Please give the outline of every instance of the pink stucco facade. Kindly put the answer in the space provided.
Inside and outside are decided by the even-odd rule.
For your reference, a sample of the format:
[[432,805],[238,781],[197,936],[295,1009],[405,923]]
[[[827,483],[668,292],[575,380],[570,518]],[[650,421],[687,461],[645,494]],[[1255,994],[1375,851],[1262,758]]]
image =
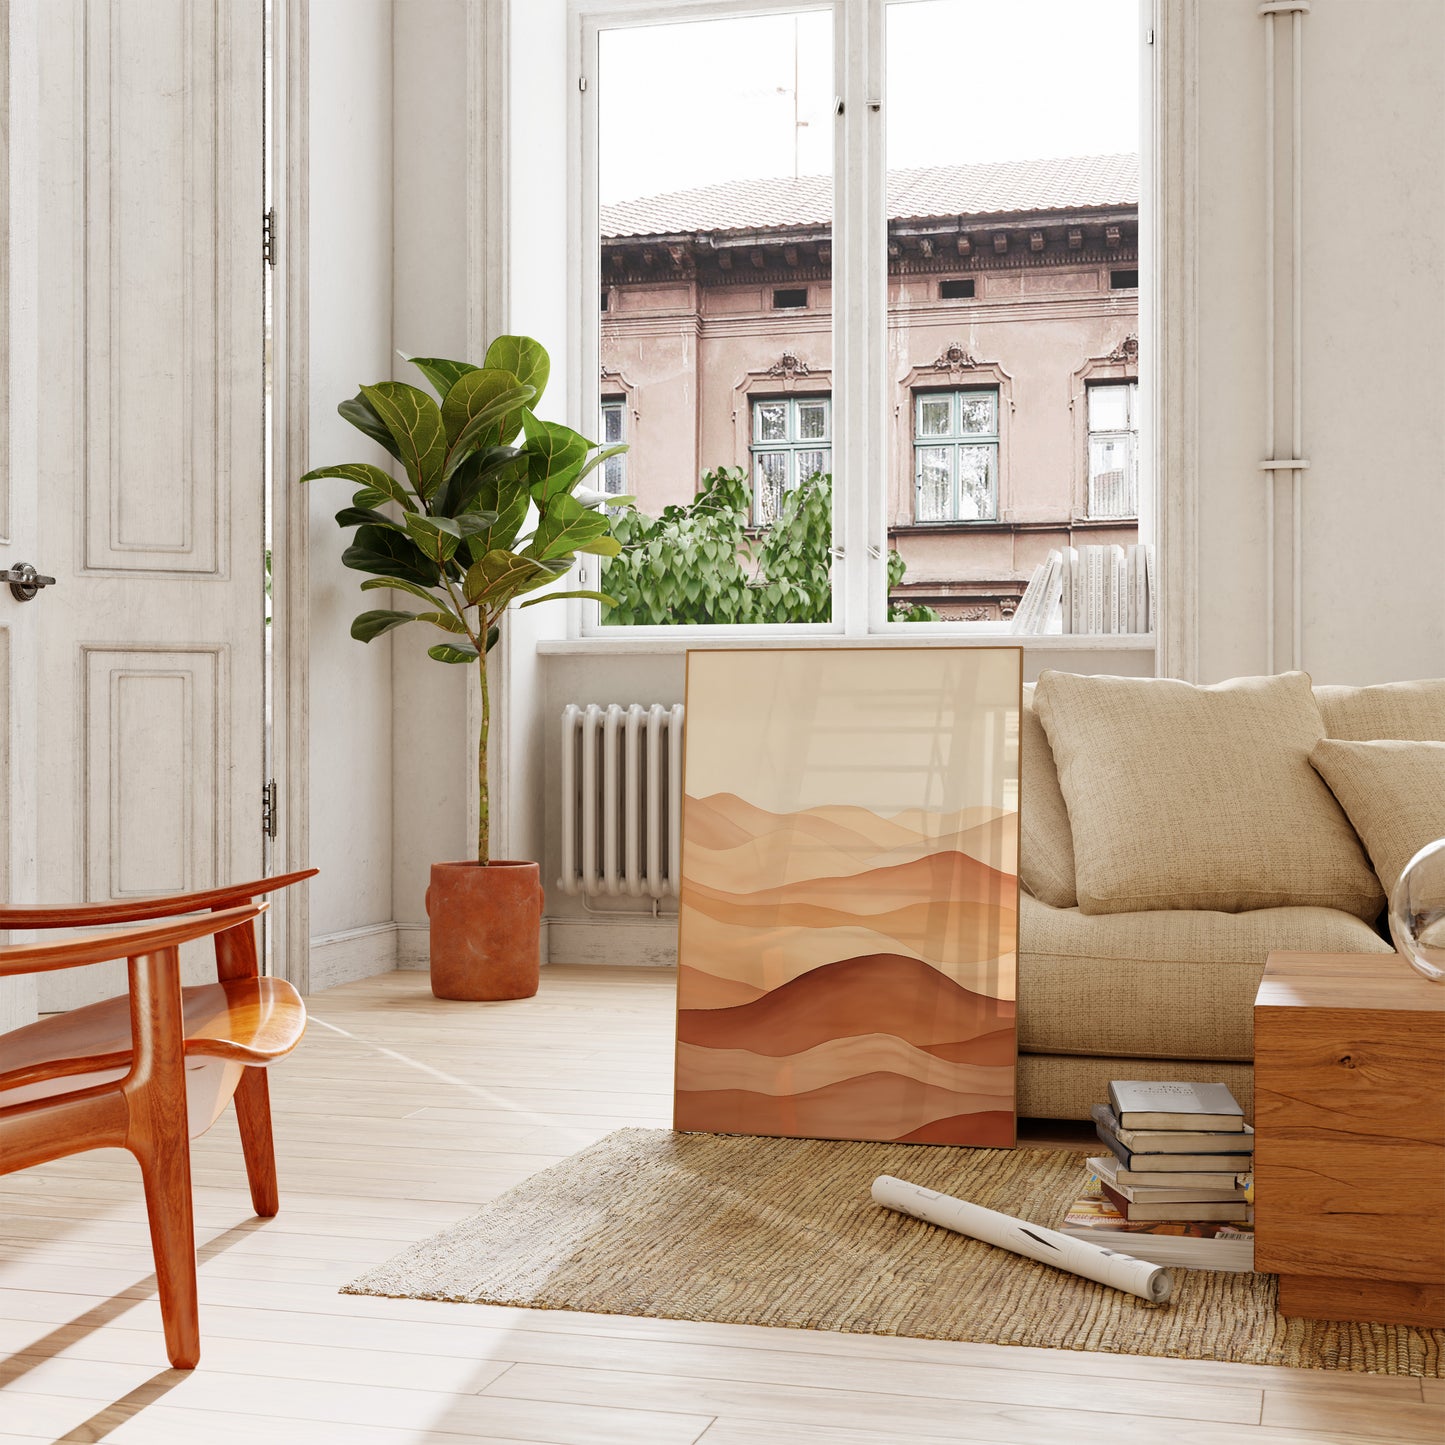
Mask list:
[[[1033,569],[1053,546],[1134,541],[1138,528],[1127,490],[1090,493],[1089,387],[1134,381],[1138,374],[1137,209],[1111,206],[1083,214],[924,218],[890,226],[889,371],[892,386],[886,528],[909,569],[895,600],[927,602],[946,617],[979,620],[1009,616]],[[627,456],[625,486],[645,512],[692,499],[702,472],[723,465],[754,469],[754,407],[758,400],[828,398],[832,390],[830,247],[826,231],[778,227],[720,239],[701,235],[603,240],[600,395],[622,403]],[[967,412],[970,426],[993,427],[984,442],[960,432],[968,456],[930,462],[959,472],[993,466],[991,518],[924,520],[915,449],[919,397],[939,398],[928,425],[958,425],[946,399],[957,392],[981,403]]]

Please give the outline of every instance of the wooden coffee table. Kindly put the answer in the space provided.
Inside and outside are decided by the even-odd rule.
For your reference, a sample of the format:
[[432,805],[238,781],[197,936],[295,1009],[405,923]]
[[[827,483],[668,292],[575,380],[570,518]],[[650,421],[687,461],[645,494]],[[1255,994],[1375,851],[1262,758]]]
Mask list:
[[1256,1270],[1278,1273],[1281,1313],[1312,1318],[1445,1326],[1445,985],[1422,978],[1398,955],[1279,953],[1270,955],[1255,1003],[1255,1116]]

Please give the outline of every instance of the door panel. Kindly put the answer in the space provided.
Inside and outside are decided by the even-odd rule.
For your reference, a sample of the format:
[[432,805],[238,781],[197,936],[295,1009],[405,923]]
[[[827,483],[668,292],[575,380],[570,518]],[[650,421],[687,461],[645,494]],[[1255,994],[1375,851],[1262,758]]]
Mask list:
[[[96,901],[205,887],[261,872],[262,699],[264,626],[263,523],[262,0],[50,0],[41,45],[44,233],[58,240],[40,259],[42,430],[40,529],[45,566],[61,583],[39,602],[42,624],[40,893]],[[65,1008],[115,990],[115,968],[48,977],[40,987],[41,1009]],[[204,977],[207,953],[199,949],[186,972]]]

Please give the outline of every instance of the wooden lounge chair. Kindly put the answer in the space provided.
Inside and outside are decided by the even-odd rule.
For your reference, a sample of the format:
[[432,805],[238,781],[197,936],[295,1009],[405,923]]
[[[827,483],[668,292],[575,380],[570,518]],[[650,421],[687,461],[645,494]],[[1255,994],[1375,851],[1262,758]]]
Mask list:
[[[101,935],[0,948],[0,976],[47,971],[124,958],[128,961],[129,994],[73,1010],[0,1035],[0,1175],[96,1148],[124,1147],[141,1165],[168,1356],[176,1368],[193,1368],[200,1357],[189,1140],[208,1129],[234,1094],[252,1202],[258,1215],[272,1217],[279,1208],[265,1067],[294,1049],[305,1029],[305,1005],[289,982],[260,976],[253,921],[267,908],[255,898],[315,875],[308,871],[195,894],[66,908],[0,907],[0,928],[33,930],[147,922],[149,926]],[[178,946],[208,936],[215,940],[218,983],[181,987]]]

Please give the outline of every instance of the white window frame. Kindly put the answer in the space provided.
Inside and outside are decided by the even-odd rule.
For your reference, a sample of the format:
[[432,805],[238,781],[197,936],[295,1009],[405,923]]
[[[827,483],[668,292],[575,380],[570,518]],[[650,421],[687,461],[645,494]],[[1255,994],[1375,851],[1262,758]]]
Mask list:
[[[832,410],[830,393],[816,392],[781,396],[753,394],[748,397],[752,413],[750,435],[750,483],[752,495],[751,513],[754,526],[767,526],[771,520],[762,516],[760,504],[760,458],[770,455],[784,455],[787,459],[787,471],[783,485],[783,496],[792,491],[817,472],[832,474]],[[777,440],[764,439],[759,432],[759,408],[779,405],[786,407],[785,438]],[[804,438],[799,434],[799,407],[819,405],[824,409],[824,432],[821,438]],[[822,466],[802,474],[799,469],[799,458],[815,453],[823,457]]]
[[[1084,395],[1085,407],[1085,513],[1090,520],[1130,520],[1138,516],[1139,484],[1138,406],[1138,382],[1132,379],[1101,379],[1086,383]],[[1125,472],[1135,504],[1132,511],[1113,513],[1095,512],[1093,446],[1096,440],[1123,442],[1125,450]],[[1093,398],[1095,393],[1107,389],[1119,389],[1125,392],[1126,426],[1122,428],[1094,428],[1093,423]]]
[[[987,641],[1009,634],[1007,622],[890,623],[887,619],[887,467],[891,449],[887,290],[886,156],[883,93],[887,6],[905,0],[567,0],[569,47],[569,257],[569,342],[574,412],[586,417],[594,408],[600,339],[598,214],[598,38],[601,30],[783,12],[832,11],[837,99],[834,148],[832,470],[833,480],[833,616],[829,623],[645,627],[605,626],[593,601],[568,603],[570,639],[666,651],[759,638],[838,640]],[[1156,418],[1155,343],[1165,282],[1160,263],[1165,254],[1155,196],[1165,178],[1156,158],[1160,148],[1177,149],[1182,104],[1176,96],[1166,117],[1159,103],[1161,73],[1176,87],[1192,53],[1185,22],[1170,30],[1167,56],[1154,40],[1168,13],[1158,0],[1138,0],[1141,86],[1140,304],[1139,523],[1141,541],[1155,541],[1155,496],[1165,450]],[[580,586],[598,586],[600,569],[595,559],[586,558]],[[1050,639],[1055,649],[1090,648],[1092,639]],[[1151,638],[1109,640],[1124,647],[1154,645]],[[1167,284],[1170,295],[1188,290],[1177,275]],[[1170,210],[1183,210],[1172,188]],[[1181,479],[1192,497],[1192,474]]]
[[[914,524],[920,527],[974,522],[993,523],[998,521],[1001,450],[1001,388],[996,385],[948,388],[916,389],[913,394]],[[969,447],[986,447],[992,451],[991,510],[987,516],[972,518],[960,517],[959,450]],[[922,488],[922,453],[941,449],[951,452],[951,516],[924,520],[919,514],[919,499]],[[979,394],[992,396],[994,428],[986,433],[965,432],[959,422],[964,397]],[[924,405],[946,399],[950,409],[950,428],[946,434],[924,434],[921,429]]]

